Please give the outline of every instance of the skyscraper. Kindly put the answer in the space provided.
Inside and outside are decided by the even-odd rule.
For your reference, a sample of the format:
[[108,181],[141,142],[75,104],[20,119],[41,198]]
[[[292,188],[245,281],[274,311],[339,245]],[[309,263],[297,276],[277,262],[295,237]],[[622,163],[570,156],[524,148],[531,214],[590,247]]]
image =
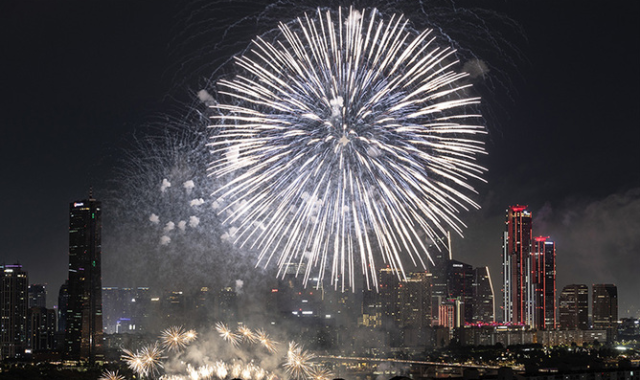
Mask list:
[[593,284],[592,303],[592,309],[593,327],[596,329],[600,329],[613,328],[617,325],[618,315],[617,288],[615,284]]
[[589,290],[587,285],[581,284],[571,284],[564,287],[560,295],[559,304],[559,326],[561,329],[574,330],[578,329],[583,330],[587,330],[589,326],[588,321],[588,298]]
[[448,294],[447,301],[454,300],[460,301],[457,303],[461,316],[463,326],[466,323],[473,323],[473,302],[473,288],[474,275],[473,266],[456,260],[449,260],[447,278]]
[[103,336],[101,284],[101,203],[94,198],[90,192],[89,199],[70,203],[68,297],[65,336],[65,358],[73,360],[89,360],[91,363],[102,356]]
[[24,354],[27,346],[27,340],[28,278],[27,273],[23,271],[20,264],[12,265],[0,265],[0,341],[1,345],[0,353],[2,359],[19,357]]
[[554,329],[557,327],[556,314],[556,258],[555,243],[548,240],[548,237],[539,236],[534,238],[533,249],[531,256],[531,266],[530,289],[533,300],[533,326],[539,329]]
[[46,303],[46,286],[43,284],[32,284],[28,286],[29,307],[42,307],[46,308],[47,304]]
[[488,267],[479,267],[474,269],[473,294],[473,321],[476,322],[490,323],[495,322],[495,312],[493,286],[490,274]]
[[527,206],[515,205],[517,206],[509,206],[506,212],[505,230],[503,236],[503,286],[502,290],[503,296],[503,321],[518,324],[533,325],[533,299],[530,289],[531,259],[532,225],[532,214],[527,210]]

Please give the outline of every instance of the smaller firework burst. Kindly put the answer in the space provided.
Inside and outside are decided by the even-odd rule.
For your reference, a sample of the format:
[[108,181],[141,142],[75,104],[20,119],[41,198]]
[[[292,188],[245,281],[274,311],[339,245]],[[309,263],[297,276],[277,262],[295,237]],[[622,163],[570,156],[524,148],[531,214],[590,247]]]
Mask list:
[[237,346],[239,343],[240,337],[231,331],[228,327],[228,326],[221,322],[220,322],[216,324],[216,329],[222,338],[226,341],[230,343],[234,346]]
[[241,326],[238,330],[238,334],[237,335],[241,336],[243,341],[245,342],[254,343],[257,341],[257,337],[255,333],[250,329],[245,326]]
[[106,370],[98,380],[125,380],[125,377],[119,374],[117,370],[116,371],[112,371]]
[[185,332],[184,336],[184,340],[186,344],[188,344],[195,340],[197,337],[197,332],[194,330],[189,330]]
[[154,373],[158,373],[159,369],[163,367],[162,361],[163,357],[162,354],[163,352],[160,346],[156,343],[154,344],[143,348],[140,353],[141,354],[141,358],[145,365],[147,374]]
[[304,379],[308,378],[313,366],[311,362],[315,357],[313,354],[303,349],[303,347],[294,342],[290,342],[287,354],[287,359],[284,366],[291,377],[295,379]]
[[186,347],[187,342],[185,330],[181,326],[172,326],[162,332],[160,337],[161,343],[165,348],[171,351],[178,351]]
[[278,344],[276,342],[271,339],[270,338],[268,334],[262,330],[258,330],[255,335],[257,340],[271,353],[273,353],[277,352],[276,344]]
[[330,370],[325,368],[321,366],[312,366],[310,370],[309,369],[308,378],[310,380],[330,380],[334,378],[333,374]]
[[144,362],[139,352],[133,352],[124,348],[122,358],[131,370],[135,372],[139,375],[142,376],[146,375],[146,367]]

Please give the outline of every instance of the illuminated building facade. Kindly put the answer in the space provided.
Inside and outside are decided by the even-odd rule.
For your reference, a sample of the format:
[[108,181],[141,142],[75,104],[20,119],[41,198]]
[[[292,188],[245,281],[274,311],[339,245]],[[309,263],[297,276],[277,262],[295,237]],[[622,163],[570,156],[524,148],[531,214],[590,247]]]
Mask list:
[[27,321],[28,299],[28,276],[20,264],[12,265],[0,265],[0,341],[1,345],[0,349],[1,359],[14,358],[24,355],[27,344]]
[[590,327],[588,321],[589,291],[588,286],[584,284],[571,284],[564,287],[560,295],[559,302],[559,328],[566,330],[586,330]]
[[71,360],[88,360],[92,362],[102,357],[103,338],[101,268],[101,202],[94,200],[91,193],[89,199],[70,203],[68,297],[66,315],[64,358]]
[[538,329],[557,329],[556,312],[556,258],[555,243],[549,240],[549,237],[534,237],[533,248],[531,256],[531,281],[530,290],[533,297],[533,322],[532,326]]
[[532,214],[527,210],[527,206],[510,206],[507,210],[503,240],[503,286],[502,290],[503,296],[503,322],[508,323],[527,325],[533,325],[533,299],[530,289],[532,226]]
[[592,301],[592,309],[593,329],[610,329],[616,327],[618,318],[617,286],[613,284],[593,284]]

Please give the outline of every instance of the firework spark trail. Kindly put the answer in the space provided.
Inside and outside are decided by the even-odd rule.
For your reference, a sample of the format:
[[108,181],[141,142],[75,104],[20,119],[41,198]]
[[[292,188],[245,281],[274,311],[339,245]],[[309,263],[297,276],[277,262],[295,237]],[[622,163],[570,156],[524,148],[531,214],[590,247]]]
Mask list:
[[172,351],[179,351],[184,348],[185,348],[188,343],[195,339],[196,335],[193,330],[185,331],[182,326],[173,326],[163,331],[162,332],[160,338],[163,347]]
[[221,322],[218,322],[215,326],[216,329],[222,338],[226,341],[230,343],[234,346],[238,346],[240,339],[240,337],[231,331],[228,327],[228,326]]
[[101,376],[98,380],[125,380],[125,377],[119,374],[117,370],[116,371],[112,371],[106,370]]
[[241,326],[238,330],[238,334],[237,335],[241,336],[244,342],[245,341],[251,343],[255,343],[257,340],[257,336],[250,329],[245,326]]
[[[187,345],[196,339],[197,333],[193,330],[186,330],[180,326],[173,326],[163,331],[159,337],[160,341],[152,345],[146,346],[134,352],[123,348],[122,359],[128,366],[132,370],[141,378],[153,378],[157,377],[162,380],[209,379],[216,377],[221,379],[241,377],[247,379],[262,380],[266,379],[271,380],[277,378],[276,374],[254,364],[254,359],[250,359],[247,363],[237,357],[229,362],[218,359],[214,362],[208,362],[208,358],[199,366],[181,361],[180,369],[176,368],[167,371],[162,360],[170,358],[163,356],[163,348],[178,354],[173,359],[175,367],[175,359],[179,359],[181,355],[190,355],[186,350]],[[215,325],[223,341],[231,344],[241,356],[245,356],[241,343],[253,344],[259,342],[264,345],[271,354],[276,353],[275,344],[263,330],[254,331],[245,326],[239,330],[243,333],[235,334],[224,324],[220,322]],[[124,378],[116,373],[107,371],[102,375],[105,380],[123,380]],[[290,346],[296,349],[295,353],[304,361],[306,357],[313,357],[312,355],[302,351],[293,341]],[[165,373],[160,376],[160,372],[175,372],[177,371],[185,371],[181,374],[177,373]],[[222,349],[222,354],[229,351],[226,349]],[[250,337],[243,340],[241,336]],[[290,355],[288,360],[293,360]]]
[[313,354],[305,350],[301,346],[294,342],[290,342],[286,360],[284,366],[291,377],[298,379],[307,379],[313,371],[313,366],[311,362],[316,356]]
[[[209,167],[211,175],[232,178],[213,194],[231,201],[220,212],[230,214],[225,223],[240,225],[235,241],[260,251],[258,263],[266,265],[275,257],[282,274],[291,263],[304,264],[304,284],[309,280],[313,268],[318,271],[318,287],[323,282],[326,268],[330,268],[332,285],[353,288],[356,254],[368,283],[376,287],[377,250],[382,260],[404,276],[403,257],[405,251],[414,265],[423,265],[428,255],[424,241],[434,241],[450,227],[461,234],[461,222],[457,216],[460,209],[480,207],[465,194],[474,191],[468,180],[480,180],[485,169],[475,162],[475,156],[485,153],[480,136],[485,128],[470,122],[481,115],[470,111],[479,103],[479,98],[467,97],[468,85],[460,82],[468,74],[453,72],[456,62],[453,49],[438,47],[429,29],[420,33],[412,30],[403,16],[393,15],[387,22],[374,10],[363,12],[340,9],[336,12],[318,10],[315,17],[307,15],[289,24],[280,24],[281,39],[271,43],[258,37],[250,51],[235,60],[239,72],[235,78],[218,82],[222,99],[214,108],[221,114],[215,115],[210,145],[218,155]],[[257,221],[267,228],[254,228]]]

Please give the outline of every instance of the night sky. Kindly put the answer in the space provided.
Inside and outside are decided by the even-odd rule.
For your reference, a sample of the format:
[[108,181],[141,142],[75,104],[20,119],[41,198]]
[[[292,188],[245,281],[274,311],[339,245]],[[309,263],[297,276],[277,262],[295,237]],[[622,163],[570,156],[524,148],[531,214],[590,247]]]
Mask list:
[[[640,4],[636,1],[599,2],[571,1],[480,1],[487,14],[493,11],[505,20],[495,31],[503,40],[494,54],[477,54],[491,65],[505,70],[486,73],[494,79],[484,100],[489,110],[486,167],[488,184],[475,183],[482,210],[462,213],[461,219],[468,225],[464,239],[455,238],[453,258],[478,266],[490,266],[496,298],[500,299],[501,238],[506,206],[525,203],[534,214],[534,235],[550,236],[557,243],[557,290],[570,283],[615,283],[618,287],[621,317],[640,315],[640,132]],[[220,63],[220,58],[242,49],[231,42],[233,35],[222,38],[223,25],[252,11],[224,2],[115,1],[4,1],[0,6],[0,157],[3,179],[0,189],[0,263],[22,263],[32,283],[48,283],[49,305],[55,305],[59,286],[67,276],[68,202],[86,198],[91,185],[98,200],[119,188],[114,178],[134,134],[146,133],[143,127],[160,116],[188,106],[209,75],[206,71]],[[143,286],[116,273],[119,263],[104,248],[103,286]],[[217,51],[190,51],[195,44],[206,40],[223,42]],[[247,39],[260,31],[258,26],[238,34]],[[105,247],[113,246],[107,229],[103,238]],[[202,61],[210,58],[217,63],[209,65]],[[480,28],[490,24],[477,19]]]

